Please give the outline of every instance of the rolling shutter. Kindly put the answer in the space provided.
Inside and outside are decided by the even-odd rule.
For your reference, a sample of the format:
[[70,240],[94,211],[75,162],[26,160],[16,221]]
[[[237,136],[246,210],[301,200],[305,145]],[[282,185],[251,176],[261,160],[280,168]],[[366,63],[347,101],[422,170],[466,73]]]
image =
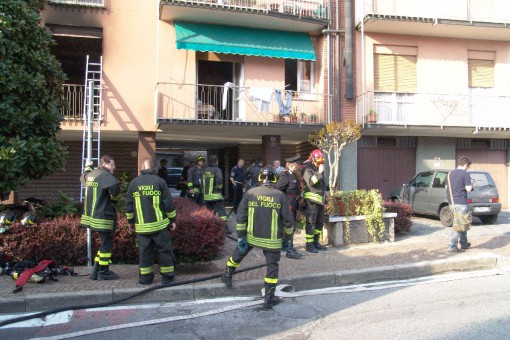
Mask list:
[[376,91],[391,92],[408,92],[412,93],[416,92],[416,68],[417,56],[385,54],[374,54],[374,70],[375,82],[374,86]]
[[468,61],[469,83],[469,87],[474,88],[494,88],[494,60],[489,60],[469,59]]

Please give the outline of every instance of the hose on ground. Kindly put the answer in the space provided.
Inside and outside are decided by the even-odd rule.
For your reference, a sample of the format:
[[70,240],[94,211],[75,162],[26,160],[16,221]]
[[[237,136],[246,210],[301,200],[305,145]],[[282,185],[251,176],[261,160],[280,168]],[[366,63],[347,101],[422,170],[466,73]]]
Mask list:
[[[224,274],[222,273],[199,278],[165,284],[156,285],[152,287],[147,288],[140,291],[119,299],[107,302],[98,303],[82,305],[78,305],[66,307],[62,307],[50,310],[6,320],[0,322],[0,327],[15,323],[37,318],[41,318],[50,315],[70,310],[87,309],[104,307],[120,303],[158,289],[171,287],[200,282],[219,278]],[[236,270],[235,274],[261,268],[266,266],[266,264],[255,265],[244,269]]]

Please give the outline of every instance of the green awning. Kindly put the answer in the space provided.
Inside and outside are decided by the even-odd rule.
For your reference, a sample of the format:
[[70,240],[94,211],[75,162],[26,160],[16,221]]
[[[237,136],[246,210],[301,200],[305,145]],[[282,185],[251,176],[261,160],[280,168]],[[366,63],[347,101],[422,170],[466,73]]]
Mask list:
[[213,25],[183,22],[174,22],[176,33],[176,44],[178,49],[184,49],[198,51],[205,51],[221,53],[292,59],[316,61],[315,53],[311,38],[308,34],[304,33],[280,31],[240,27]]

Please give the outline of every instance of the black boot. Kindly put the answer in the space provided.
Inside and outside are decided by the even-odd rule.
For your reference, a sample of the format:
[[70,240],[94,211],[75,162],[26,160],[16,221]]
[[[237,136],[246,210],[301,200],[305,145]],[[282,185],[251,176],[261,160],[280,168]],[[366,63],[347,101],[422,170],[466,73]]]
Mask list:
[[174,281],[175,277],[173,274],[163,274],[162,277],[162,283],[164,284],[168,284]]
[[221,279],[222,281],[225,285],[228,288],[232,287],[233,275],[235,271],[235,269],[234,267],[226,266],[225,272],[223,274]]
[[291,249],[286,252],[286,256],[287,258],[298,259],[302,257],[303,255],[296,250],[296,249],[292,247]]
[[271,308],[280,302],[280,298],[279,298],[274,295],[275,289],[275,285],[270,285],[266,284],[265,289],[264,303],[263,306],[265,308]]
[[306,243],[306,247],[305,250],[310,253],[318,253],[318,251],[314,245],[313,243]]
[[98,262],[94,262],[94,264],[92,272],[90,276],[91,279],[93,280],[97,280],[98,278],[99,268],[99,264]]
[[154,274],[152,273],[150,274],[139,275],[139,284],[148,285],[152,283],[153,282]]
[[317,235],[314,235],[314,242],[313,244],[316,249],[320,251],[326,251],[327,249],[327,248],[319,243],[319,239],[320,235],[319,234],[315,234]]
[[99,266],[98,280],[114,280],[119,279],[119,276],[115,273],[113,271],[109,270],[109,266],[108,265],[106,266]]

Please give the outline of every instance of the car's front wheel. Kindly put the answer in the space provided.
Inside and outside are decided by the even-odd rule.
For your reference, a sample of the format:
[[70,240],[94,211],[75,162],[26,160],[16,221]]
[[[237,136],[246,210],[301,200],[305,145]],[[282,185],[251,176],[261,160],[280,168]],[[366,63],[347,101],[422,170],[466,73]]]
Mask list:
[[497,221],[498,215],[485,215],[481,216],[478,216],[480,220],[481,220],[483,224],[493,224]]
[[451,227],[453,224],[453,214],[447,205],[446,205],[441,208],[439,216],[442,224],[447,227]]

